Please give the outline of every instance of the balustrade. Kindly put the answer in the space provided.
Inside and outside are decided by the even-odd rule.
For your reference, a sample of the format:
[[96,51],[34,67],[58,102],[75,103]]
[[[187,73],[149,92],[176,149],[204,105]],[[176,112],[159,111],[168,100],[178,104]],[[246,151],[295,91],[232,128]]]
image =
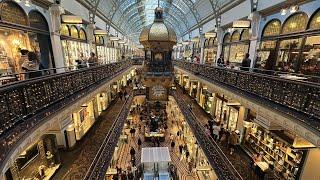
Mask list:
[[220,67],[216,67],[203,65],[180,61],[174,61],[174,65],[190,72],[210,82],[219,84],[226,87],[230,88],[253,98],[264,105],[269,106],[306,123],[312,128],[319,132],[320,130],[320,85],[317,83],[286,79],[278,77],[247,71],[236,70]]
[[30,130],[36,126],[46,118],[55,112],[65,107],[76,100],[94,90],[103,83],[107,82],[121,73],[131,66],[131,61],[124,61],[120,62],[89,68],[72,72],[69,72],[22,81],[11,85],[0,87],[0,163],[2,163],[15,143]]

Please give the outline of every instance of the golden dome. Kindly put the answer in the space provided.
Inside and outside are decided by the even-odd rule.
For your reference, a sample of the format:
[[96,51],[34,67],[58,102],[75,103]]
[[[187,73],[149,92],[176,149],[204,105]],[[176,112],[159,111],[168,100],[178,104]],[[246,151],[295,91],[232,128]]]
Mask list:
[[141,32],[139,40],[142,45],[146,48],[159,48],[159,46],[164,46],[165,49],[170,48],[168,49],[172,49],[173,45],[177,43],[177,39],[175,31],[166,25],[163,21],[162,14],[163,10],[162,9],[158,7],[155,11],[155,18],[154,23],[150,25],[145,27]]

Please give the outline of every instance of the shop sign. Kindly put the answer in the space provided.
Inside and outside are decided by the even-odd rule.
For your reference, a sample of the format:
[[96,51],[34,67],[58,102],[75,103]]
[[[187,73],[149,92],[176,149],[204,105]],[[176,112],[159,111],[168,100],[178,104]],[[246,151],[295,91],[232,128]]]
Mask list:
[[103,30],[97,30],[99,29],[95,30],[94,31],[94,35],[107,35],[108,34],[107,31]]
[[211,32],[213,33],[205,33],[205,38],[213,38],[217,37],[217,33],[215,32]]
[[233,25],[232,27],[235,28],[250,28],[251,26],[251,21],[247,20],[237,20],[239,21],[235,21],[234,20]]
[[63,15],[62,14],[61,19],[63,23],[72,24],[82,24],[82,18],[80,16],[70,15]]

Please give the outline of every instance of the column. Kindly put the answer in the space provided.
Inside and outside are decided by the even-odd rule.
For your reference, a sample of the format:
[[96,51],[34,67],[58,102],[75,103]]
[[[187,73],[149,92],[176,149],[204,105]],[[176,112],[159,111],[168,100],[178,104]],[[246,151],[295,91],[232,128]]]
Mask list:
[[205,38],[204,34],[200,34],[200,64],[204,64],[205,63],[204,56],[204,48]]
[[[222,55],[223,51],[223,46],[222,48],[223,40],[224,32],[222,28],[218,28],[217,31],[217,38],[218,42],[217,49],[217,59]],[[217,61],[215,61],[215,65],[217,65]]]
[[69,125],[66,131],[67,135],[68,145],[69,148],[72,148],[76,143],[76,138],[74,125],[72,124],[73,125]]
[[87,26],[86,32],[87,30],[87,36],[88,42],[90,46],[91,50],[91,52],[95,52],[93,53],[97,54],[96,50],[95,39],[94,33],[95,27],[95,25],[91,23]]
[[253,12],[251,15],[251,30],[250,47],[249,52],[251,61],[250,68],[253,68],[255,64],[256,56],[256,52],[258,44],[258,36],[260,27],[261,15],[260,16],[259,12]]
[[199,105],[200,103],[200,97],[201,91],[200,93],[201,89],[201,84],[198,80],[197,87],[197,91],[196,98]]
[[[61,19],[60,15],[64,13],[62,8],[57,4],[52,4],[49,9],[50,13],[50,17],[51,27],[50,31],[51,37],[50,35],[52,45],[52,49],[53,53],[55,66],[56,68],[60,68],[65,67],[63,51],[61,43],[60,34]],[[57,72],[63,72],[66,70],[62,69],[58,69]]]

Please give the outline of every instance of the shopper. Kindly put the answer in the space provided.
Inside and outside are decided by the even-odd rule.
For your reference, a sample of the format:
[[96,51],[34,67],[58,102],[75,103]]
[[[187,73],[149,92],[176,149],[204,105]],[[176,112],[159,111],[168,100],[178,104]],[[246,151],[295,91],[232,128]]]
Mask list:
[[220,126],[216,125],[214,125],[213,128],[213,138],[216,142],[219,138],[219,135],[221,130]]
[[183,149],[183,145],[181,144],[179,146],[179,150],[181,156]]
[[171,147],[172,151],[174,150],[175,142],[173,140],[171,143]]
[[232,155],[235,149],[238,142],[238,137],[235,131],[232,131],[228,139],[228,142],[230,150],[230,155]]
[[95,54],[96,53],[91,52],[90,55],[89,59],[88,60],[89,68],[91,66],[95,66],[97,63],[97,58]]
[[142,142],[139,136],[138,140],[137,145],[138,143],[139,149],[140,149]]
[[120,99],[121,100],[122,100],[123,94],[124,93],[120,90],[118,94]]
[[251,63],[251,59],[249,57],[249,53],[246,53],[245,57],[242,62],[242,65],[241,70],[248,71],[249,71]]
[[135,152],[136,153],[134,148],[132,147],[131,146],[130,152],[131,158],[135,156]]
[[217,65],[219,66],[223,66],[224,64],[223,54],[222,56],[221,54],[217,61]]

